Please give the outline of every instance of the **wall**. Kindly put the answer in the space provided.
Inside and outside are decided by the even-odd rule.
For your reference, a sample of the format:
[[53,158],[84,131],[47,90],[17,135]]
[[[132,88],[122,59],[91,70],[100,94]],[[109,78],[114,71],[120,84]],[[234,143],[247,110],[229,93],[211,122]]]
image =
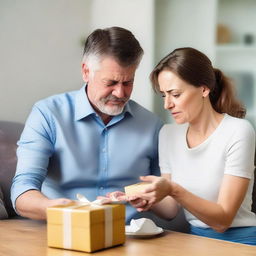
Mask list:
[[[256,29],[255,25],[256,21],[256,0],[220,0],[218,6],[218,13],[217,20],[218,24],[226,25],[230,35],[226,43],[216,45],[216,66],[226,73],[225,74],[231,78],[235,86],[237,95],[239,99],[245,106],[247,110],[246,118],[256,127]],[[251,36],[249,43],[246,39],[247,34]]]
[[216,0],[133,0],[44,0],[0,0],[0,40],[1,44],[0,53],[0,119],[5,120],[24,122],[35,101],[50,95],[79,88],[82,84],[80,72],[80,64],[82,52],[82,40],[93,30],[99,27],[120,26],[130,29],[139,40],[145,52],[142,62],[137,72],[135,80],[135,88],[131,97],[150,110],[154,110],[166,120],[166,112],[163,112],[161,99],[154,96],[148,77],[155,63],[172,49],[183,46],[191,46],[200,49],[214,59],[213,45],[215,38],[215,18]]
[[103,28],[111,26],[120,26],[129,29],[139,41],[144,51],[144,55],[135,77],[135,86],[133,91],[132,98],[137,101],[142,105],[150,110],[153,110],[153,91],[151,88],[148,76],[153,67],[154,51],[154,1],[152,0],[102,0],[94,0],[92,3],[91,30],[98,28]]
[[7,120],[24,122],[34,102],[50,95],[79,88],[82,84],[80,72],[80,64],[82,52],[82,46],[81,41],[88,33],[88,24],[91,5],[91,1],[85,0],[78,0],[74,1],[70,0],[26,0],[22,1],[16,0],[0,0],[0,41],[1,45],[0,50],[0,120]]
[[106,1],[90,0],[52,0],[26,0],[22,1],[14,0],[0,0],[0,40],[1,44],[0,53],[0,119],[4,120],[24,122],[34,102],[50,95],[80,88],[82,81],[80,73],[80,65],[82,50],[82,41],[90,32],[96,28],[116,25],[125,27],[131,30],[140,41],[145,51],[145,55],[137,73],[135,82],[136,86],[132,98],[138,101],[148,109],[152,109],[152,92],[149,88],[148,75],[153,65],[153,29],[154,19],[153,14],[154,0],[110,0]]
[[[191,1],[183,0],[161,0],[156,2],[155,16],[156,18],[155,33],[156,37],[155,52],[155,62],[158,63],[160,59],[161,59],[176,48],[185,47],[193,47],[203,52],[211,59],[214,64],[215,60],[215,34],[216,18],[217,0],[195,0]],[[164,119],[169,122],[172,121],[169,113],[163,109],[163,102],[160,96],[155,96],[155,100],[154,111]]]

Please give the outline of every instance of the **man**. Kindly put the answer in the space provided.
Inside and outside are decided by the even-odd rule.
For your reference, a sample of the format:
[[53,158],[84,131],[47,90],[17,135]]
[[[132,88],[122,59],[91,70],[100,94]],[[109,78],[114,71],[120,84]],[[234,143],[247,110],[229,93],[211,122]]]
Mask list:
[[[132,92],[135,73],[144,52],[139,43],[130,31],[117,27],[96,30],[87,38],[82,65],[82,74],[85,85],[80,90],[53,96],[38,102],[34,105],[18,144],[17,154],[18,158],[17,168],[11,191],[12,202],[18,214],[33,219],[46,219],[46,207],[68,203],[76,198],[77,192],[85,195],[89,200],[93,200],[110,192],[120,190],[126,185],[138,182],[140,175],[159,175],[158,158],[158,134],[162,124],[157,117],[133,101],[129,99]],[[133,216],[136,211],[127,205],[127,221]]]

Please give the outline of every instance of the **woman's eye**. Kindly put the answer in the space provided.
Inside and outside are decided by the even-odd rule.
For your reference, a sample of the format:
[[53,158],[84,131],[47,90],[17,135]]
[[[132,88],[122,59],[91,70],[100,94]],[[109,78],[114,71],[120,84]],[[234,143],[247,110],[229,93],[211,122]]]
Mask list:
[[164,97],[162,98],[166,97],[165,94],[161,94],[161,97]]
[[174,94],[173,97],[178,98],[180,95],[181,94]]

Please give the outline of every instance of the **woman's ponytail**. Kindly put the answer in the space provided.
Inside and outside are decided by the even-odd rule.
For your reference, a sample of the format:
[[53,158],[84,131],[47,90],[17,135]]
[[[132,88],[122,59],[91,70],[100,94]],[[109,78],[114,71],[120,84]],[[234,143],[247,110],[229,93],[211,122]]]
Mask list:
[[211,92],[210,95],[210,99],[213,107],[217,112],[222,113],[226,113],[232,116],[240,118],[244,118],[246,114],[246,110],[242,103],[236,98],[235,94],[235,90],[233,85],[230,79],[225,76],[219,69],[214,69],[215,76],[216,82],[214,88]]

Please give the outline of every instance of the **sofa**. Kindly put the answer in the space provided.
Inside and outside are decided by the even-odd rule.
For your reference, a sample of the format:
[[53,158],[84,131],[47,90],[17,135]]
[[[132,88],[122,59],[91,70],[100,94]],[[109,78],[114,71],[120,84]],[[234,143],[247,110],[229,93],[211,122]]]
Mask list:
[[15,122],[0,121],[0,189],[2,192],[2,199],[4,203],[8,216],[11,217],[17,216],[12,206],[10,198],[10,190],[12,179],[14,175],[16,167],[16,143],[19,138],[21,133],[24,126],[23,124]]
[[[23,124],[15,122],[1,121],[0,122],[0,210],[3,214],[2,218],[7,217],[7,213],[9,218],[18,217],[14,210],[11,203],[10,198],[10,190],[12,179],[15,173],[16,165],[16,143],[19,138],[24,126]],[[181,209],[178,215],[175,219],[169,221],[161,219],[149,212],[143,213],[143,216],[136,216],[139,217],[147,217],[153,219],[157,225],[166,229],[183,232],[187,232],[189,227],[184,217],[184,213]],[[254,184],[253,201],[253,210],[256,214],[256,187]],[[4,209],[1,210],[1,206],[6,208],[6,215],[4,215]],[[2,205],[1,203],[2,199]]]

